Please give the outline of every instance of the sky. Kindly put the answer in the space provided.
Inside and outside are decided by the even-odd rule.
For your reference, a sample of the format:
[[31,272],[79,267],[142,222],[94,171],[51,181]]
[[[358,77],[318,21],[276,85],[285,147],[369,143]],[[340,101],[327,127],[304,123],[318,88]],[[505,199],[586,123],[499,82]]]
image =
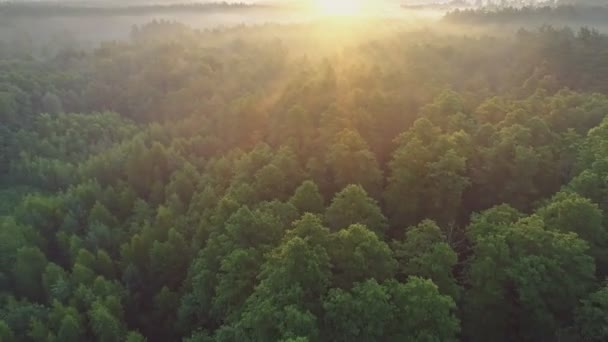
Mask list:
[[[98,3],[102,4],[105,3],[119,3],[123,5],[148,3],[155,4],[180,3],[210,3],[227,1],[225,2],[244,3],[299,3],[309,1],[316,1],[314,0],[122,0],[124,1],[118,0],[0,0],[0,2],[69,2],[73,3],[75,2]],[[375,3],[382,2],[395,4],[411,2],[407,0],[374,0]],[[441,2],[441,0],[429,0],[426,2]],[[424,1],[415,1],[419,3]]]

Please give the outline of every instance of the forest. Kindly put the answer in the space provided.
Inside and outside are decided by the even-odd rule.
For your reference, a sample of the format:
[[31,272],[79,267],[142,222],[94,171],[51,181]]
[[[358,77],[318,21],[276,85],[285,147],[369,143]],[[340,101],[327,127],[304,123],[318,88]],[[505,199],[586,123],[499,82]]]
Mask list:
[[490,10],[486,8],[480,8],[456,9],[446,14],[444,20],[447,22],[463,24],[480,25],[512,26],[512,27],[549,25],[560,26],[569,26],[584,27],[590,25],[597,28],[606,29],[606,23],[608,19],[608,7],[604,6],[583,6],[565,5],[555,7],[547,6],[505,7],[498,10]]
[[597,29],[547,26],[500,33],[482,27],[469,33],[448,28],[449,15],[439,25],[400,26],[375,19],[335,20],[198,29],[173,21],[157,20],[133,27],[125,40],[104,41],[91,48],[67,44],[46,53],[18,39],[0,40],[0,342],[41,341],[171,341],[206,342],[277,341],[287,342],[372,341],[438,342],[449,341],[608,341],[608,36]]

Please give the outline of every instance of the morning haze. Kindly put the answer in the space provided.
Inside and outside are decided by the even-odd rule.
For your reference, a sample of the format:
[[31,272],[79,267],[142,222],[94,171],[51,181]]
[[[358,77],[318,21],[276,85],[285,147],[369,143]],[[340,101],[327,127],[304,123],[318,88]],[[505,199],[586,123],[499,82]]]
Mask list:
[[600,0],[478,0],[430,1],[315,0],[227,2],[81,0],[77,1],[0,1],[0,341],[206,342],[461,341],[607,341],[608,335],[608,71],[608,4]]

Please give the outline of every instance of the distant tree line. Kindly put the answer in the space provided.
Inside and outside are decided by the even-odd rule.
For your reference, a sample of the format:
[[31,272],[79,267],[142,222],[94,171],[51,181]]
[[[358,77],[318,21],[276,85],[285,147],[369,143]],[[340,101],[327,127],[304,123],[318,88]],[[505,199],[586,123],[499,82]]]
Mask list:
[[588,26],[605,25],[608,19],[608,6],[601,6],[559,5],[561,6],[535,6],[513,7],[504,6],[496,7],[487,7],[464,9],[456,9],[446,14],[444,18],[446,22],[463,24],[480,25],[478,24],[495,25],[501,25],[510,24],[516,26],[538,27],[540,25],[565,25]]
[[30,2],[4,2],[0,3],[0,17],[5,16],[8,18],[23,17],[42,17],[65,16],[106,16],[129,15],[145,15],[162,13],[207,12],[233,10],[264,9],[273,7],[269,5],[238,2],[223,2],[183,3],[176,3],[163,5],[159,4],[123,5],[111,5],[107,6],[54,2],[50,3]]

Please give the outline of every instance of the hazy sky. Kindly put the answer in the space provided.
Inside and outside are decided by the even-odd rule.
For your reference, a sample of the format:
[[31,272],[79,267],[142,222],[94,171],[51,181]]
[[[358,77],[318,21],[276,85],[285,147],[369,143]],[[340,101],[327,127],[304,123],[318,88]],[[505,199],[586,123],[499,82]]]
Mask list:
[[[79,2],[88,3],[108,3],[125,5],[147,3],[153,4],[180,3],[210,3],[227,1],[225,2],[246,3],[294,3],[312,1],[317,1],[315,0],[130,0],[126,1],[122,0],[0,0],[0,2],[66,2],[75,3]],[[405,3],[411,1],[405,0],[374,0],[374,2],[397,3]],[[432,2],[441,2],[441,0],[436,1],[432,0]]]
[[[124,6],[150,4],[167,4],[202,3],[215,3],[224,1],[230,3],[248,3],[271,4],[299,4],[316,3],[322,0],[0,0],[0,2],[13,2],[30,3],[34,2],[84,4],[98,6],[110,5],[113,6]],[[383,8],[398,6],[401,4],[412,3],[439,2],[445,2],[450,0],[359,0]]]

